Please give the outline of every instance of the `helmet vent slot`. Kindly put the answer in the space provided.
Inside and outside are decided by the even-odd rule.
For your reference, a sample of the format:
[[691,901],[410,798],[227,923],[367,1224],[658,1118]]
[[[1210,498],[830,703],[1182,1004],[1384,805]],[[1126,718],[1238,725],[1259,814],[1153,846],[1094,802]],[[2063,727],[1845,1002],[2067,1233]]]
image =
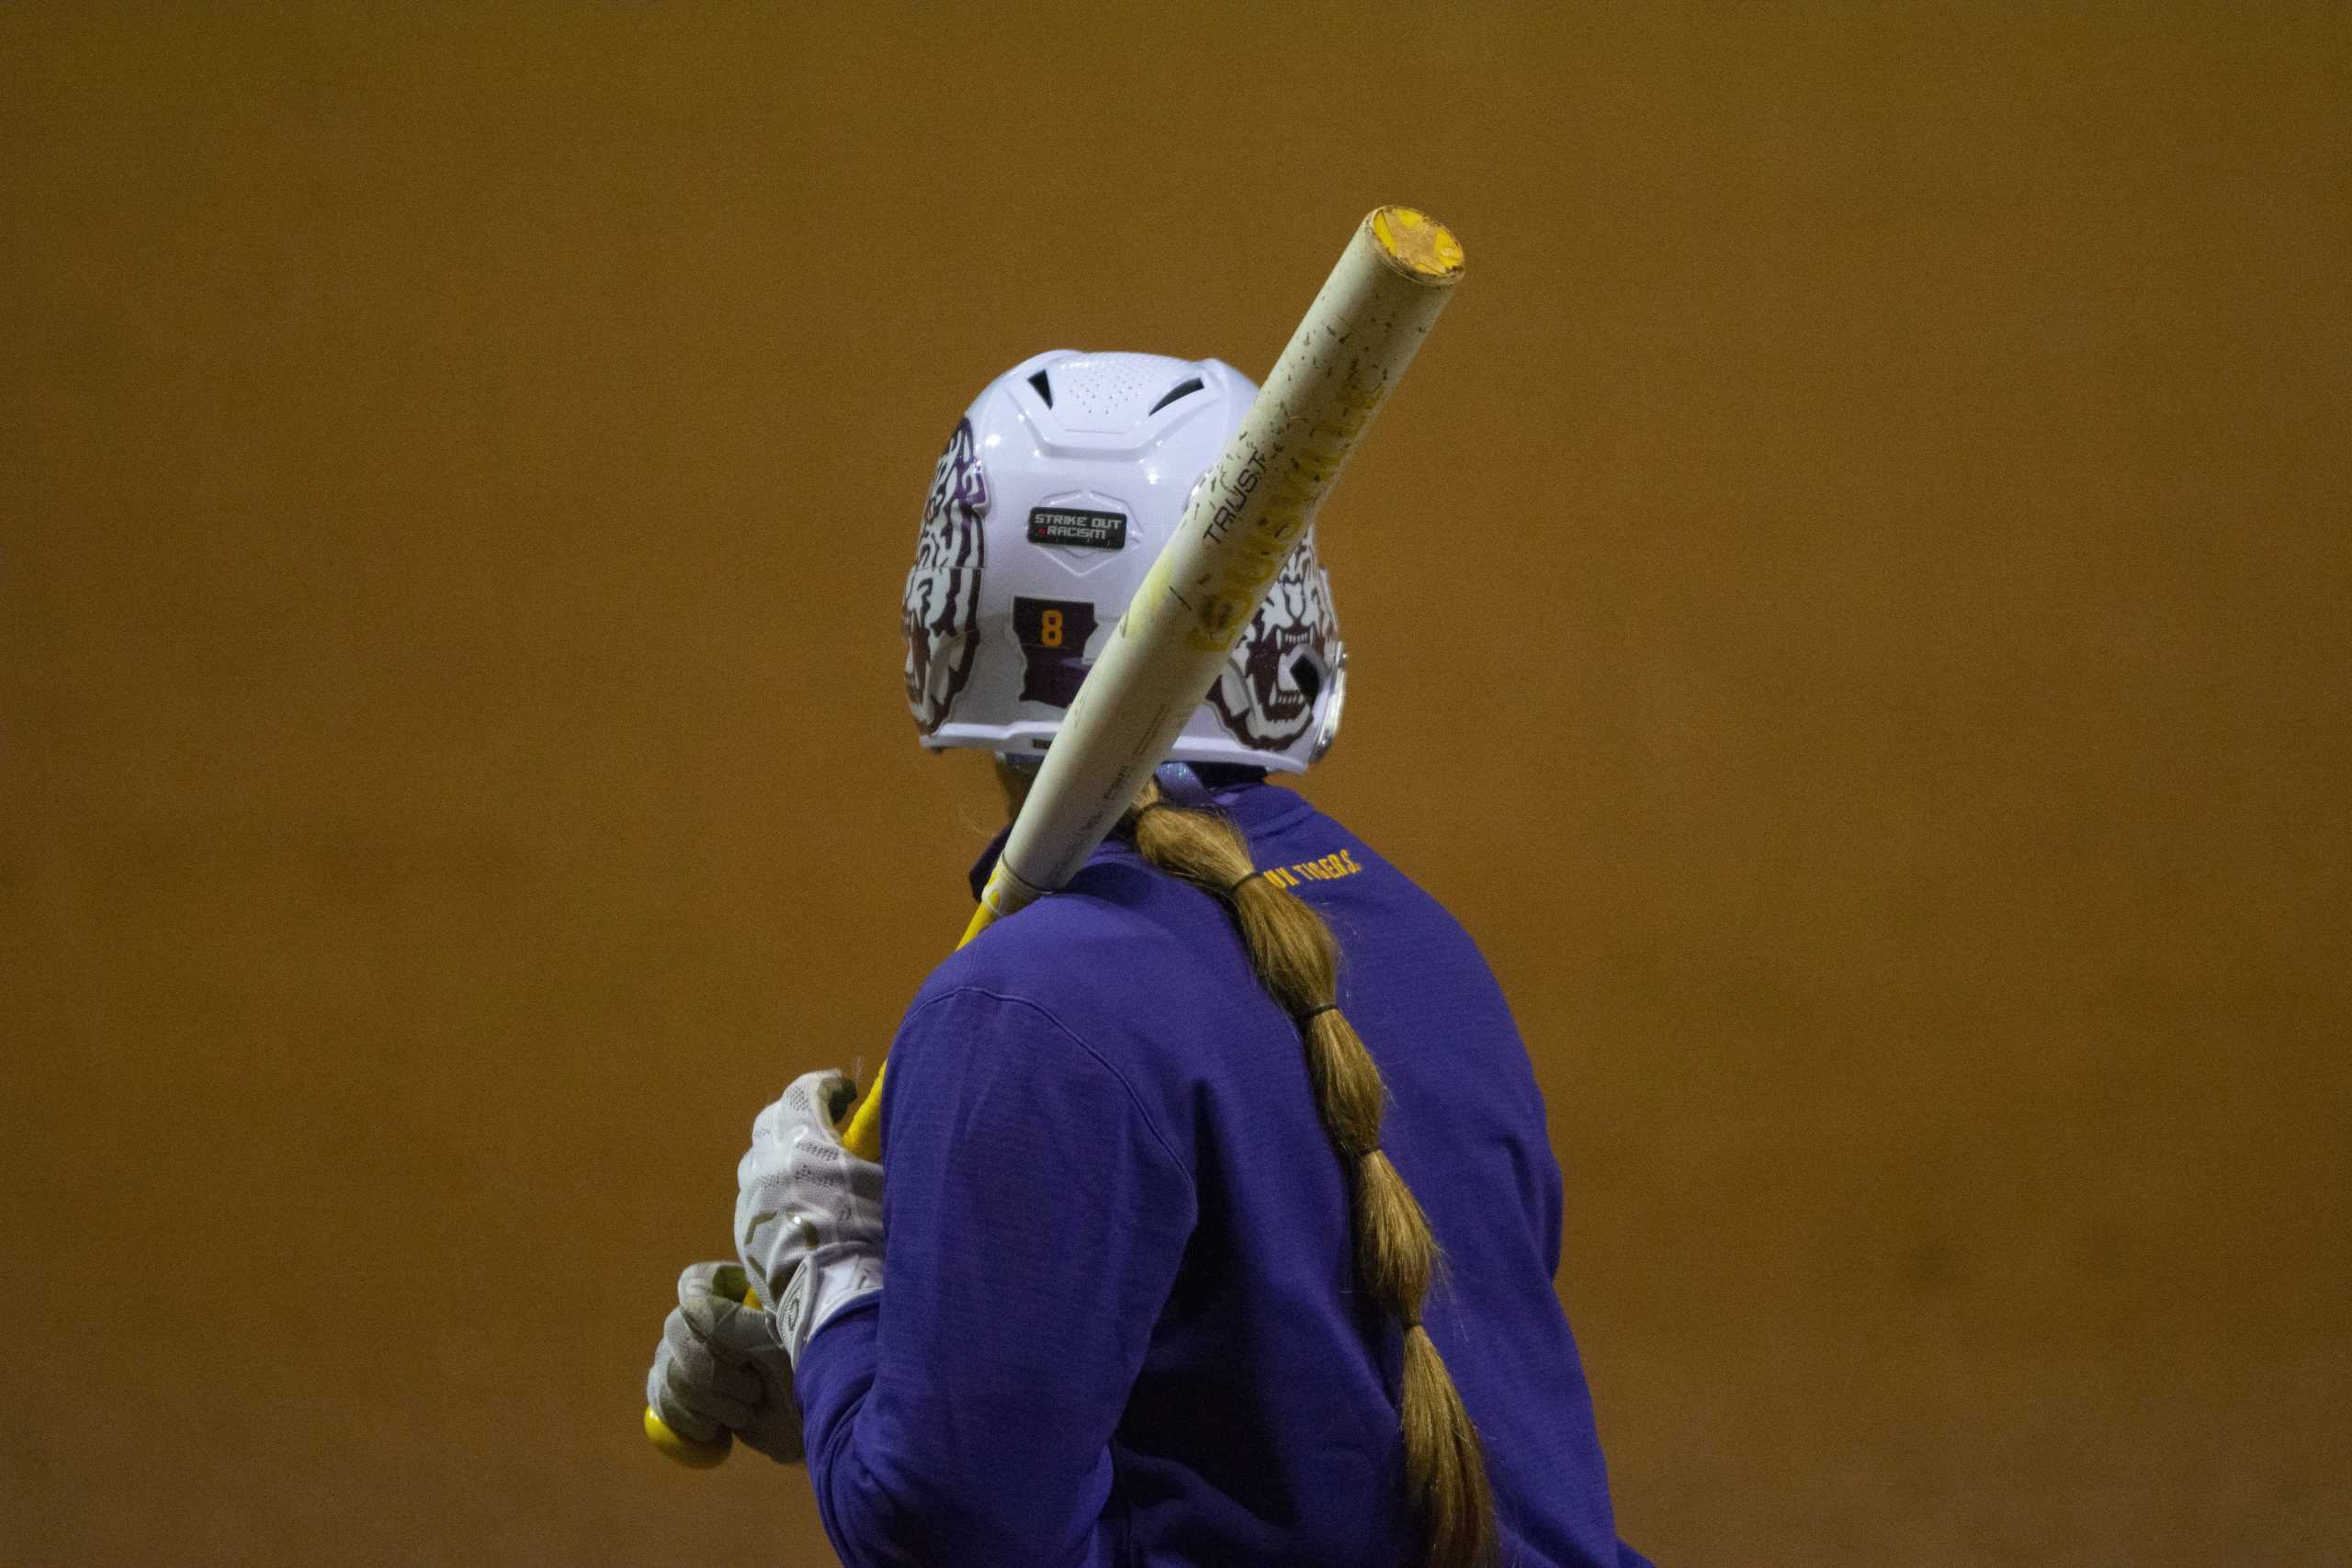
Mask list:
[[1048,408],[1054,405],[1054,396],[1047,370],[1040,369],[1026,378]]
[[1196,377],[1181,383],[1168,391],[1148,412],[1147,417],[1159,412],[1176,401],[1193,393],[1203,389],[1204,382]]

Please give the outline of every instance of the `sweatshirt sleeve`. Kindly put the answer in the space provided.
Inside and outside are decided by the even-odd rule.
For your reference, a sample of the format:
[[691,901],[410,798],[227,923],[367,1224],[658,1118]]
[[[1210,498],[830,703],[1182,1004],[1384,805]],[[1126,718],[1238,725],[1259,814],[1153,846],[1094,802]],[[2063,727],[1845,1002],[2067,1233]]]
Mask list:
[[920,999],[893,1043],[885,1104],[885,1286],[876,1298],[826,1325],[804,1350],[797,1371],[811,1480],[827,1535],[847,1568],[948,1562],[1052,1568],[1115,1561],[1120,1521],[1104,1514],[1111,1498],[1110,1438],[1136,1376],[1196,1217],[1190,1175],[1113,1065],[1037,1003],[967,986]]

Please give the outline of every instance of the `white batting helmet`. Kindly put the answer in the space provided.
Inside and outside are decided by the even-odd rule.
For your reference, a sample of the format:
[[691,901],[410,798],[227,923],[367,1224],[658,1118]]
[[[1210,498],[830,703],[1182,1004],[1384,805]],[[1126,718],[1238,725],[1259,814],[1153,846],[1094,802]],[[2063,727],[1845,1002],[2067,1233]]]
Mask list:
[[[1254,400],[1256,385],[1222,361],[1056,350],[1027,359],[991,383],[965,413],[938,461],[902,603],[906,693],[926,748],[984,748],[1019,758],[1043,752],[1136,589],[1176,528],[1189,496]],[[1238,763],[1297,773],[1322,755],[1338,731],[1344,688],[1344,650],[1311,527],[1289,558],[1220,676],[1170,751],[1171,761]]]

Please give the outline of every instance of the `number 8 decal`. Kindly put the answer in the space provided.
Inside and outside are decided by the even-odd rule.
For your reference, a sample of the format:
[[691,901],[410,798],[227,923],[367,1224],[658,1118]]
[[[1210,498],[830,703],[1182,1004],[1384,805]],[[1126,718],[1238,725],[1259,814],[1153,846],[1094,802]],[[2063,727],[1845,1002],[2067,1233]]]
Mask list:
[[1086,652],[1100,626],[1094,604],[1083,600],[1047,600],[1018,596],[1013,600],[1013,628],[1025,660],[1021,700],[1068,708],[1087,670]]

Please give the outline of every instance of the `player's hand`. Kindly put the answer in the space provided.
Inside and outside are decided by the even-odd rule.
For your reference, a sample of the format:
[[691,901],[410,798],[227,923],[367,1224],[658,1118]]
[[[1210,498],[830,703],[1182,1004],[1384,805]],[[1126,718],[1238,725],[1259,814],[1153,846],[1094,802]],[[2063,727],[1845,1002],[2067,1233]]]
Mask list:
[[778,1462],[796,1463],[804,1458],[801,1412],[797,1402],[790,1359],[780,1342],[775,1314],[744,1303],[749,1285],[742,1269],[733,1262],[704,1262],[688,1267],[678,1280],[679,1306],[669,1314],[647,1382],[647,1403],[675,1433],[697,1443],[711,1443],[729,1432]]
[[828,1071],[803,1075],[754,1120],[751,1147],[740,1162],[735,1235],[741,1261],[764,1301],[775,1303],[781,1342],[795,1361],[811,1336],[840,1310],[880,1289],[883,1278],[883,1168],[846,1150],[835,1122],[854,1098],[854,1086],[845,1074]]

